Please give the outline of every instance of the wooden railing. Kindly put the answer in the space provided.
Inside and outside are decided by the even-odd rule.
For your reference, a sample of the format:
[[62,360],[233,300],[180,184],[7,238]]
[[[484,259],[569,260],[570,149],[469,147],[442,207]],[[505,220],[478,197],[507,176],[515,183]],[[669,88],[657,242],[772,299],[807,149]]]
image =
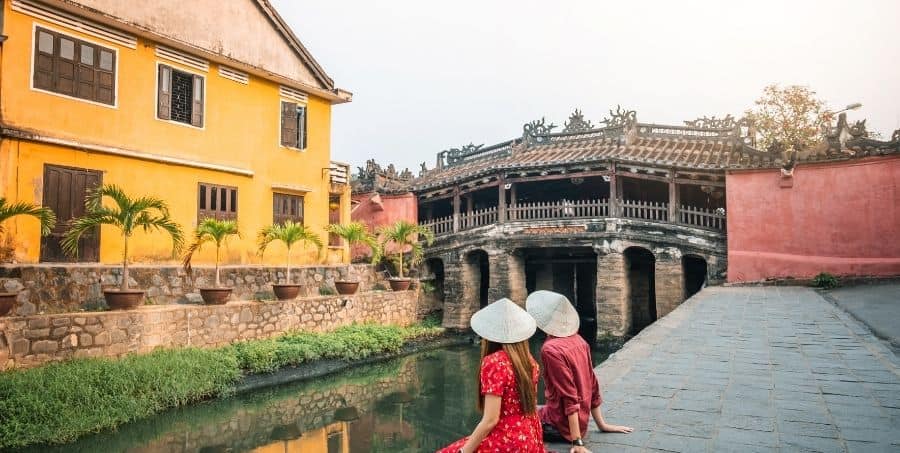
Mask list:
[[453,232],[453,217],[451,216],[446,217],[434,219],[428,222],[422,223],[422,226],[430,229],[435,236],[441,235],[448,234]]
[[680,219],[679,223],[687,225],[724,231],[726,228],[726,219],[724,210],[710,210],[702,208],[696,208],[682,205],[680,208]]
[[565,200],[554,202],[540,202],[511,204],[507,209],[508,219],[513,221],[520,220],[534,220],[580,218],[588,218],[607,217],[609,213],[609,205],[607,200],[584,200],[570,201]]
[[490,207],[478,210],[474,210],[468,213],[460,214],[460,224],[459,229],[464,230],[497,223],[498,219],[497,207]]
[[668,221],[668,204],[660,202],[639,201],[625,200],[619,200],[619,208],[621,212],[621,217],[646,220],[655,221]]
[[610,202],[604,198],[596,200],[586,200],[542,202],[532,202],[509,204],[506,208],[505,217],[501,220],[499,207],[490,207],[459,214],[457,223],[452,215],[421,223],[437,236],[494,224],[501,222],[605,218],[606,217],[618,217],[643,220],[654,222],[664,222],[720,231],[726,231],[726,219],[724,210],[714,210],[681,205],[676,211],[675,222],[671,222],[669,204],[662,202],[654,202],[634,200],[618,200],[615,212],[611,212]]

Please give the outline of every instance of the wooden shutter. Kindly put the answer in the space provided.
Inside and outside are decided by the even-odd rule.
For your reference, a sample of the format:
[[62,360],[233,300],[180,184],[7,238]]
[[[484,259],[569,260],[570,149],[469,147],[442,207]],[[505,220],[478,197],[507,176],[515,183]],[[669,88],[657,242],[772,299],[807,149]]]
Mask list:
[[203,88],[204,80],[202,76],[194,75],[193,78],[193,93],[191,117],[191,124],[196,127],[203,127],[203,98],[204,92]]
[[297,108],[298,120],[298,127],[299,129],[298,133],[299,137],[298,144],[298,148],[302,149],[306,149],[307,145],[307,106],[301,106]]
[[285,221],[290,220],[296,223],[303,224],[303,197],[295,195],[277,193],[273,193],[273,224],[283,224]]
[[167,120],[171,119],[172,91],[172,68],[161,64],[158,69],[158,118]]
[[96,75],[97,79],[96,101],[104,103],[111,104],[115,104],[115,79],[116,57],[114,52],[101,48],[98,53],[96,65],[97,69]]
[[204,183],[199,183],[198,188],[198,209],[197,213],[198,223],[204,219],[211,218],[222,220],[237,220],[237,187],[224,186]]
[[54,34],[46,30],[37,28],[34,47],[34,75],[33,84],[35,88],[49,90],[54,90],[54,72],[55,50],[58,46],[57,40]]
[[76,45],[77,49],[77,75],[76,96],[83,99],[96,100],[96,74],[94,69],[96,64],[96,59],[99,57],[96,46],[78,42]]
[[55,69],[56,74],[55,87],[56,92],[72,96],[76,95],[76,54],[77,44],[73,38],[61,36],[57,38]]
[[297,104],[295,103],[282,101],[281,106],[282,113],[281,116],[281,144],[284,146],[296,148],[298,146],[297,117]]

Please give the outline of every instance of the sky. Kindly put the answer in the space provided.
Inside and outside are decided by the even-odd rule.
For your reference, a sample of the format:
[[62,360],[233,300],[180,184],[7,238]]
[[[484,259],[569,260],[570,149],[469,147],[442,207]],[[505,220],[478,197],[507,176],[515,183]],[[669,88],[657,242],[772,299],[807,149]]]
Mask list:
[[470,1],[272,0],[273,4],[337,85],[354,93],[353,102],[332,108],[332,158],[357,166],[374,157],[381,165],[392,164],[418,172],[421,161],[433,168],[437,152],[470,143],[489,145],[522,135],[522,124],[543,117],[561,127],[575,107],[596,124],[617,104],[637,111],[637,121],[672,124],[706,115],[742,114],[770,83],[808,85],[834,110],[859,101],[864,107],[849,114],[849,120],[867,118],[867,126],[887,138],[900,126],[900,37],[897,33],[900,1],[607,1]]

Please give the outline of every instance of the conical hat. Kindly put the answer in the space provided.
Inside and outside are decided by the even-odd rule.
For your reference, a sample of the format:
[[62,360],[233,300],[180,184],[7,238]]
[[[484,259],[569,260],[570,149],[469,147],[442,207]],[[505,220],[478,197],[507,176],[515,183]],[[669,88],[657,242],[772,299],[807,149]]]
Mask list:
[[534,319],[524,310],[509,299],[503,298],[481,309],[472,316],[470,323],[471,327],[479,336],[493,342],[507,344],[520,342],[528,339],[536,332],[536,325]]
[[580,322],[578,313],[569,301],[564,295],[552,291],[540,290],[529,295],[526,300],[526,310],[535,320],[537,327],[548,334],[557,337],[568,337],[578,332]]

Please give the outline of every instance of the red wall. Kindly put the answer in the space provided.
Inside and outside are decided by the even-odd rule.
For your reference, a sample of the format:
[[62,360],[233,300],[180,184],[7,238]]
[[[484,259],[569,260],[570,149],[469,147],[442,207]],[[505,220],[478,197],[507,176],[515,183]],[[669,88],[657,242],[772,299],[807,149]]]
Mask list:
[[[352,199],[360,202],[351,212],[351,219],[366,224],[373,233],[378,227],[390,224],[402,219],[414,223],[418,222],[417,203],[416,196],[412,194],[390,195],[380,195],[382,209],[370,200],[375,193],[364,193],[362,194],[353,194]],[[352,248],[351,253],[353,258],[370,255],[368,247],[357,245]]]
[[837,275],[872,276],[900,275],[900,158],[891,156],[815,165],[800,164],[795,168],[792,187],[780,188],[781,170],[734,172],[727,175],[728,268],[727,277],[729,282],[752,281],[784,277],[809,278],[823,271]]

